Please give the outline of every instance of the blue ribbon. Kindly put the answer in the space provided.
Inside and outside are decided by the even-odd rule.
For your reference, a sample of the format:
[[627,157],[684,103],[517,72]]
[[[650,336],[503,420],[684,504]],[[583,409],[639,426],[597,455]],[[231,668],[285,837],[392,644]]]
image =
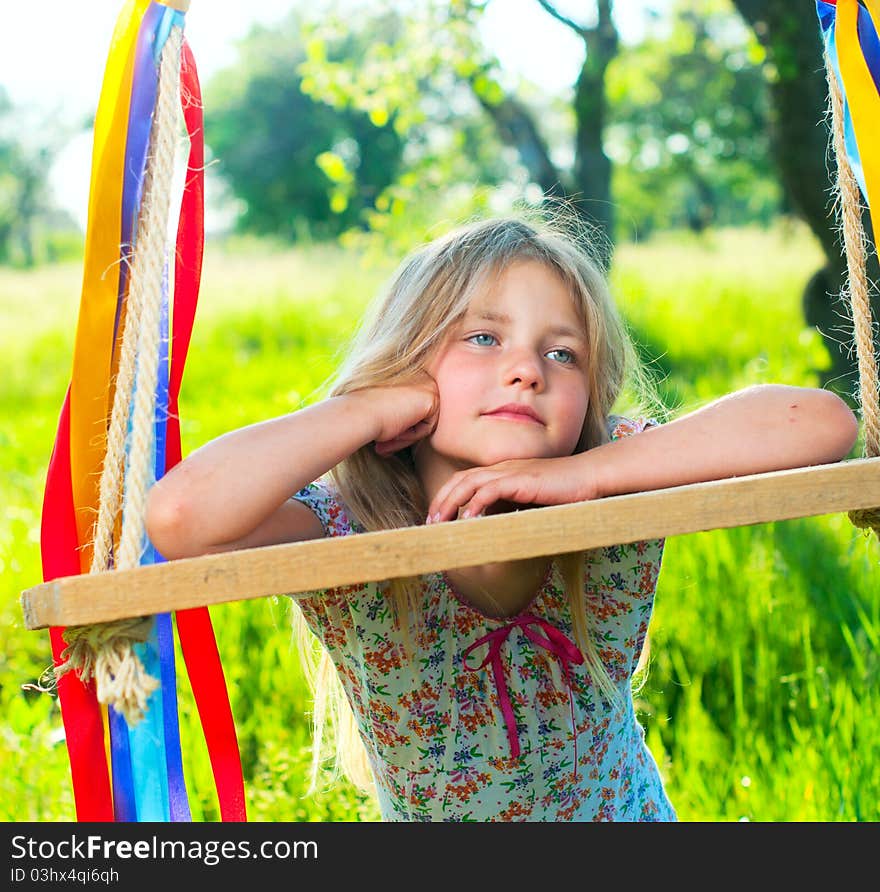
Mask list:
[[137,822],[137,807],[131,770],[131,757],[127,721],[111,706],[108,712],[108,719],[112,773],[112,782],[114,817],[117,822]]
[[857,27],[860,45],[864,59],[872,77],[876,89],[880,92],[880,43],[875,26],[866,7],[859,6],[857,16]]
[[[162,705],[170,820],[176,822],[190,822],[191,816],[183,771],[179,726],[173,625],[171,615],[167,613],[156,616],[156,624],[163,696]],[[160,331],[160,344],[155,417],[155,443],[154,466],[155,479],[160,479],[166,471],[167,431],[169,391],[169,325],[168,270],[167,264],[164,271]],[[163,562],[163,558],[149,541],[144,562],[154,563]]]
[[[165,822],[169,820],[168,786],[165,756],[163,714],[163,692],[161,684],[150,697],[142,720],[129,730],[129,742],[131,753],[131,769],[139,822]],[[134,647],[148,675],[161,680],[161,674],[157,625],[154,620],[149,639]]]
[[116,332],[119,325],[121,309],[126,291],[138,216],[142,200],[150,131],[158,84],[157,72],[151,57],[152,35],[161,16],[161,8],[153,4],[146,10],[141,22],[135,54],[132,89],[129,105],[129,114],[123,177],[120,242],[122,249],[119,277],[116,322]]
[[162,18],[156,27],[153,56],[154,64],[158,67],[160,63],[162,50],[173,27],[184,28],[185,16],[183,12],[168,7],[153,3],[150,8],[152,10],[157,8],[162,14]]

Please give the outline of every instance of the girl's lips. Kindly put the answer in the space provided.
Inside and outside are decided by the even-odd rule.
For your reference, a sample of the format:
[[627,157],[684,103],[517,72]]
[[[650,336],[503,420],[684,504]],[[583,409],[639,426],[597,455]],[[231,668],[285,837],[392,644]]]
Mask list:
[[487,417],[497,418],[516,422],[536,424],[543,426],[543,422],[534,415],[521,411],[511,410],[503,407],[500,409],[489,413],[485,413]]

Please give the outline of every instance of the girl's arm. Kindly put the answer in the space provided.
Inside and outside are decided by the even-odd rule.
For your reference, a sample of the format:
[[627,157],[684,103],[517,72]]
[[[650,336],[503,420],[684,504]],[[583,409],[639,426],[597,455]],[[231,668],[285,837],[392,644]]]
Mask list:
[[590,473],[595,475],[596,496],[606,496],[838,461],[849,453],[858,435],[858,421],[844,401],[830,391],[781,385],[759,385],[737,391],[661,426],[650,428],[635,437],[622,438],[587,452]]
[[438,404],[435,382],[426,376],[414,384],[362,389],[329,399],[293,413],[232,431],[204,445],[174,467],[152,487],[147,497],[146,526],[150,540],[166,559],[322,537],[324,530],[312,510],[290,497],[369,442],[412,442],[432,432]]
[[479,515],[497,501],[536,505],[553,505],[771,471],[834,462],[848,455],[858,435],[858,421],[843,400],[827,390],[779,385],[758,385],[734,392],[673,421],[571,456],[545,459],[515,460],[457,473],[436,493],[429,508],[428,523],[449,519]]

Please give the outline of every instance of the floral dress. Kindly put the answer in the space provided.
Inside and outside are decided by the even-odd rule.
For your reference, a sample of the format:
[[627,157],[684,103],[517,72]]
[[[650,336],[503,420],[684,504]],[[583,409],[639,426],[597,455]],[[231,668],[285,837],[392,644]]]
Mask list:
[[[555,558],[531,604],[514,617],[489,618],[459,596],[445,572],[422,576],[420,616],[409,657],[381,583],[361,583],[296,598],[307,624],[328,649],[352,707],[373,771],[383,821],[661,821],[677,819],[634,711],[630,683],[647,633],[664,542],[652,539],[584,552],[587,609],[594,619],[603,663],[621,698],[613,705],[592,684],[574,639],[564,582]],[[340,536],[364,531],[348,513],[331,484],[321,479],[295,495],[319,517],[328,536]],[[640,432],[646,424],[616,417],[609,420],[612,438]]]

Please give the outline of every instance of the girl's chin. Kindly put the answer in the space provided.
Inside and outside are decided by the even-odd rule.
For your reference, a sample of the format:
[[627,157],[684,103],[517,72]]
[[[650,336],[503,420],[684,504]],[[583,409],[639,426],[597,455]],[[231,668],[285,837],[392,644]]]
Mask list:
[[535,459],[548,457],[548,456],[526,448],[506,448],[497,450],[491,449],[480,452],[480,460],[474,463],[477,466],[487,466],[497,464],[506,461]]
[[447,450],[432,438],[419,442],[416,447],[425,444],[421,450],[425,456],[429,451],[455,465],[462,467],[486,467],[506,461],[556,457],[556,453],[550,454],[538,444],[517,441],[517,437],[508,437],[505,442],[471,443],[465,451],[459,448]]

